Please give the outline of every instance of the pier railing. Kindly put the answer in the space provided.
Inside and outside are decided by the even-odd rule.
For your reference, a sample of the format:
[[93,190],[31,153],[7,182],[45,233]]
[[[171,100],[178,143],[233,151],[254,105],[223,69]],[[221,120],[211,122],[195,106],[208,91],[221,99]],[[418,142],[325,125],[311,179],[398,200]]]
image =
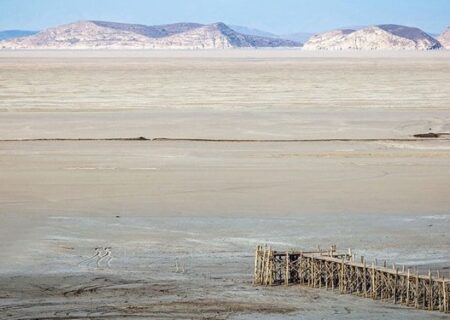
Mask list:
[[355,261],[355,256],[350,252],[337,252],[335,245],[328,250],[308,251],[288,251],[284,252],[272,250],[269,246],[257,246],[255,257],[254,284],[267,286],[280,285],[301,285],[313,288],[320,288],[334,290],[344,294],[352,294],[367,298],[389,302],[419,309],[449,313],[450,280],[439,274],[433,275],[431,271],[426,275],[393,265],[390,269],[385,263],[380,266],[375,262],[368,264],[363,256],[359,261]]

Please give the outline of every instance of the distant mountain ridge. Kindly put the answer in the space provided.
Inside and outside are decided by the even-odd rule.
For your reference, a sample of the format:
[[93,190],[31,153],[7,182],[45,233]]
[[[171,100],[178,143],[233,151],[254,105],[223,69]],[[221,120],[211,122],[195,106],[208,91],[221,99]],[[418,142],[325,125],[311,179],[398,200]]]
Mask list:
[[285,34],[278,36],[281,38],[289,40],[296,41],[303,43],[306,43],[314,34],[315,33],[301,32],[297,32],[295,33]]
[[248,27],[235,25],[229,25],[230,28],[240,33],[250,35],[265,37],[276,38],[280,38],[280,36],[276,34],[270,32]]
[[301,43],[304,43],[308,41],[310,37],[314,35],[314,33],[300,32],[285,34],[277,34],[266,31],[261,30],[252,28],[250,28],[243,26],[230,25],[230,29],[231,28],[236,31],[243,34],[259,36],[275,38],[289,40]]
[[0,40],[6,40],[21,37],[33,35],[37,33],[38,33],[38,31],[18,30],[3,30],[5,31],[0,31]]
[[334,30],[313,36],[304,46],[305,49],[312,50],[429,50],[438,49],[442,47],[438,41],[420,29],[417,28],[390,24],[365,27],[359,30],[349,29],[342,29]]
[[223,23],[215,23],[206,25],[194,23],[178,23],[165,25],[151,26],[101,21],[80,21],[69,24],[47,29],[31,36],[12,39],[0,42],[0,48],[7,49],[97,49],[120,49],[124,48],[139,49],[216,49],[239,48],[277,47],[300,47],[301,43],[289,40],[242,34],[232,29]]

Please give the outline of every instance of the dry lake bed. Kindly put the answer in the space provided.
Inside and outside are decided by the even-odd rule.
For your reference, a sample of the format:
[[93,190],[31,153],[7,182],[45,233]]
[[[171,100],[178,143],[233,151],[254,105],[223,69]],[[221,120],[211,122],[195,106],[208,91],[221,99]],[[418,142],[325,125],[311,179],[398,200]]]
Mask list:
[[[449,51],[422,53],[310,53],[293,50],[238,50],[226,52],[159,52],[143,51],[121,52],[21,51],[0,53],[0,319],[114,319],[119,318],[202,319],[449,319],[443,313],[419,311],[377,301],[295,286],[266,288],[252,286],[253,254],[256,245],[266,243],[280,249],[327,247],[335,243],[340,248],[350,248],[369,259],[383,259],[427,271],[430,267],[450,277],[450,135],[450,66]],[[414,138],[415,133],[440,132],[440,138]],[[140,137],[147,140],[125,140]]]

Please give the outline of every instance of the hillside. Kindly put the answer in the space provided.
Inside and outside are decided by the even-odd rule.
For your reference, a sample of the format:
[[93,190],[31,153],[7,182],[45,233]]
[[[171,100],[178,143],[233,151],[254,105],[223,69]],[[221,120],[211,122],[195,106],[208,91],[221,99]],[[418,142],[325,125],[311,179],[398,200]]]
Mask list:
[[0,48],[7,49],[119,49],[127,48],[136,49],[215,49],[259,47],[300,47],[300,43],[293,41],[267,37],[248,35],[237,32],[221,22],[207,25],[192,23],[180,23],[167,25],[151,26],[98,21],[80,21],[74,23],[47,29],[34,35],[0,42]]
[[438,38],[439,42],[441,43],[444,48],[449,49],[450,49],[450,27],[448,27]]
[[417,28],[389,24],[387,25],[381,25],[366,27],[358,30],[348,29],[335,30],[319,34],[314,36],[305,44],[304,48],[310,50],[429,50],[441,48],[440,43],[435,39],[421,30]]

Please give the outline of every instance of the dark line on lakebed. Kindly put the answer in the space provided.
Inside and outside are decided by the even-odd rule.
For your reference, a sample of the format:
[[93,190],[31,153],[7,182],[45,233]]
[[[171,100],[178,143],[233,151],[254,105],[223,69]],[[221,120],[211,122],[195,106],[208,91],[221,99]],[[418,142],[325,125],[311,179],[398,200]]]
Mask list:
[[36,138],[14,139],[0,139],[0,142],[39,142],[43,141],[54,142],[66,142],[114,141],[128,141],[151,142],[218,142],[241,143],[291,143],[314,142],[396,142],[431,141],[449,141],[449,138],[441,136],[450,136],[450,133],[436,133],[431,134],[418,134],[408,138],[334,138],[312,139],[219,139],[197,138],[166,138],[162,137],[152,138],[141,137],[121,138]]

